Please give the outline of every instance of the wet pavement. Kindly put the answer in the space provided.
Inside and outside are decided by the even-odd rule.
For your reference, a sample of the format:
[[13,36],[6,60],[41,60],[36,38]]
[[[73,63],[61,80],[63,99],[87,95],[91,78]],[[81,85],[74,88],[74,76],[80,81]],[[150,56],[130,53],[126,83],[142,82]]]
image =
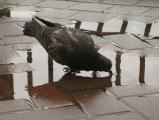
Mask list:
[[[0,120],[7,120],[35,120],[114,120],[158,120],[159,104],[159,84],[158,80],[159,64],[159,40],[158,21],[159,17],[158,13],[159,9],[159,2],[155,0],[132,0],[73,0],[29,0],[25,1],[17,0],[0,0],[0,85]],[[92,71],[80,71],[80,73],[74,74],[65,73],[63,69],[66,67],[55,62],[48,54],[39,42],[34,38],[23,35],[23,26],[26,21],[31,21],[33,14],[43,18],[48,21],[60,23],[69,27],[77,28],[83,30],[91,35],[97,48],[100,48],[99,53],[111,59],[113,64],[112,69],[113,75],[111,76],[106,72],[99,72],[97,77],[92,77]]]

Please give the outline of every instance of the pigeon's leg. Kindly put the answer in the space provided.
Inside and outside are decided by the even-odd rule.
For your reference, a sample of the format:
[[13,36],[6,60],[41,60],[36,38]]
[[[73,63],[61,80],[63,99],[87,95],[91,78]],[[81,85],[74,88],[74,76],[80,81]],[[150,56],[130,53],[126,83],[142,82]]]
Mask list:
[[98,71],[93,71],[92,73],[92,77],[99,77],[100,75]]
[[72,74],[80,73],[80,71],[78,70],[68,68],[70,67],[66,67],[62,70],[64,70],[64,72]]
[[110,70],[108,71],[110,76],[114,75],[113,74],[112,70]]
[[62,70],[67,73],[71,72],[71,69],[68,67],[66,67]]

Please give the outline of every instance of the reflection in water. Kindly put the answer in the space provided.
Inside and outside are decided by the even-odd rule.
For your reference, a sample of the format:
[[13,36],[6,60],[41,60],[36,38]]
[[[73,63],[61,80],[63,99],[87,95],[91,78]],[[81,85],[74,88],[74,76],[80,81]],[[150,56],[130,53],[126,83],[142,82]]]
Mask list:
[[139,82],[141,83],[145,83],[145,56],[140,56],[140,64],[139,77]]
[[49,81],[47,82],[52,83],[53,83],[53,59],[49,54],[48,56],[48,74],[49,78],[48,76]]
[[13,81],[13,74],[10,74],[6,75],[0,75],[0,100],[10,100],[14,98],[14,94]]
[[28,63],[32,63],[32,51],[30,50],[28,50],[27,55],[27,61]]
[[[50,100],[51,101],[56,101],[54,102],[62,101],[62,94],[56,95],[60,92],[55,88],[57,87],[61,89],[61,90],[70,91],[85,89],[100,88],[110,87],[112,86],[112,82],[111,77],[113,76],[105,77],[92,77],[78,76],[70,74],[64,74],[63,76],[63,71],[59,70],[59,66],[55,66],[58,64],[54,64],[55,69],[53,71],[53,62],[51,56],[48,56],[48,62],[44,61],[44,58],[43,58],[45,53],[40,51],[41,47],[38,46],[37,49],[34,45],[33,49],[27,51],[27,62],[33,64],[37,71],[36,72],[28,71],[26,76],[21,75],[22,73],[18,75],[13,74],[6,75],[0,75],[0,100],[13,99],[14,97],[14,92],[20,91],[21,92],[18,88],[18,91],[17,88],[22,87],[26,88],[19,82],[28,82],[24,85],[28,84],[28,91],[22,91],[24,92],[28,92],[31,97],[35,96]],[[128,21],[123,21],[123,25],[122,22],[122,21],[115,20],[117,21],[111,21],[111,25],[110,22],[104,23],[105,28],[104,26],[103,28],[103,23],[100,23],[97,28],[97,23],[85,22],[81,23],[83,22],[77,21],[77,22],[75,26],[77,29],[82,28],[89,28],[90,25],[90,30],[96,30],[96,27],[97,29],[97,34],[100,35],[102,31],[102,30],[108,32],[119,32],[119,30],[121,34],[124,34],[126,30],[127,31],[133,33],[139,33],[143,34],[144,28],[145,28],[145,32],[144,35],[147,36],[149,35],[151,24],[149,24],[145,27],[145,24],[140,24],[136,22],[129,22],[130,24],[128,25]],[[121,52],[117,51],[116,53],[116,57],[114,57],[114,53],[110,53],[113,57],[112,59],[114,59],[117,61],[112,64],[115,64],[116,70],[115,81],[115,85],[118,86],[122,85],[122,80],[123,78],[128,81],[124,76],[127,71],[132,75],[132,70],[127,70],[131,68],[130,66],[123,69],[121,74],[121,63],[126,63],[126,61],[122,60],[121,62]],[[140,60],[139,81],[138,78],[136,79],[136,73],[133,77],[141,83],[145,83],[145,58],[143,55],[141,58],[140,56]],[[21,17],[25,15],[20,13],[22,13],[21,11],[17,15],[17,11],[12,11],[11,16],[18,17],[16,16]],[[34,13],[28,11],[27,16],[29,16]],[[158,31],[154,30],[150,33],[156,32]],[[39,61],[37,61],[41,59],[43,59],[43,62]],[[9,15],[8,11],[3,11],[4,12],[5,12]],[[16,90],[14,91],[14,87],[17,87]],[[57,75],[60,78],[56,79]],[[22,94],[25,94],[23,93],[22,92],[21,96],[24,97]],[[152,29],[154,27],[157,25],[153,26],[152,25]],[[43,79],[43,81],[42,82],[39,80]],[[130,60],[128,64],[131,64]],[[53,72],[56,75],[53,76]],[[26,79],[28,80],[26,81],[22,81]],[[94,26],[93,29],[92,29],[92,25]],[[138,65],[137,61],[135,64]],[[13,79],[13,75],[14,75],[14,82]],[[36,59],[32,58],[33,57],[37,58]],[[34,59],[34,64],[32,63]],[[34,84],[37,82],[39,84]],[[1,11],[0,15],[1,15],[2,11]],[[33,50],[34,49],[36,49],[36,51]],[[40,71],[41,69],[42,68],[42,71]],[[157,26],[156,29],[158,29]],[[34,54],[34,56],[31,55]],[[122,23],[122,28],[121,26]],[[57,82],[54,81],[56,80]]]
[[99,88],[111,87],[112,85],[111,77],[113,76],[99,77],[90,77],[78,76],[68,73],[66,74],[62,77],[60,81],[56,82],[55,83],[56,86],[61,89],[65,91],[71,91],[84,89]]
[[124,21],[123,19],[123,23],[120,31],[121,34],[125,34],[126,29],[128,24],[128,21]]
[[121,86],[121,71],[120,67],[121,61],[121,53],[122,52],[118,51],[116,53],[116,74],[117,72],[116,77],[115,85],[120,86]]
[[[28,71],[27,73],[28,87],[33,86],[33,75],[32,71]],[[27,61],[28,63],[32,63],[32,52],[33,51],[29,50],[27,52]]]
[[144,34],[145,37],[148,37],[151,29],[152,23],[148,24],[146,24],[146,26]]

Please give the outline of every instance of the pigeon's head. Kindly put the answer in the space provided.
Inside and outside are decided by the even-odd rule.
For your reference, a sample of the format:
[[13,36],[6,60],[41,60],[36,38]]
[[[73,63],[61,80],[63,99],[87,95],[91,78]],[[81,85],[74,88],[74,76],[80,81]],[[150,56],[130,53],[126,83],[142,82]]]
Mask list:
[[26,22],[24,26],[24,30],[23,31],[24,35],[33,36],[35,35],[35,27],[32,21],[28,22]]
[[112,65],[112,64],[111,60],[104,56],[100,54],[99,54],[97,58],[97,62],[96,66],[98,70],[99,71],[103,71],[110,72]]

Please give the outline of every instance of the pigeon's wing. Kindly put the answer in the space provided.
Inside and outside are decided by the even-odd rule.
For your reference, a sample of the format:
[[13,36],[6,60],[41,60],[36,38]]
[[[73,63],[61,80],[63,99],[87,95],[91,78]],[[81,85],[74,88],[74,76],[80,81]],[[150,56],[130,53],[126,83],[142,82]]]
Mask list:
[[84,54],[91,53],[90,51],[94,51],[95,50],[94,45],[94,43],[90,36],[84,33],[79,31],[80,30],[66,29],[60,29],[56,31],[55,30],[51,38],[51,44],[49,46],[49,51],[51,51],[51,54],[56,61],[62,64],[66,64],[65,65],[69,64],[69,62],[73,60],[77,60],[80,59],[81,56],[84,56]]

